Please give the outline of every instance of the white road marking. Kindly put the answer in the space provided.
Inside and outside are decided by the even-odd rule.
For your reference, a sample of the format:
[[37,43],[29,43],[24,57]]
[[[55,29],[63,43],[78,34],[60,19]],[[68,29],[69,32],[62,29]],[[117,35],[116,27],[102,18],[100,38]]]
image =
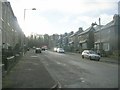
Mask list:
[[84,78],[81,77],[80,79],[82,83],[83,82],[84,83],[85,82]]
[[86,82],[84,80],[80,82]]
[[66,66],[66,64],[58,62],[55,62],[60,65]]
[[62,64],[60,62],[56,62],[58,64]]

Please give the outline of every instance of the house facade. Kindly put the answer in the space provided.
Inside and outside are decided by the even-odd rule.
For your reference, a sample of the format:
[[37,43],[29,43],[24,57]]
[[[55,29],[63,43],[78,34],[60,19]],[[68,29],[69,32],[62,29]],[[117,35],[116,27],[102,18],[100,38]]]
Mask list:
[[69,51],[69,46],[68,37],[68,33],[64,33],[62,43],[63,43],[63,47],[65,51]]
[[94,47],[94,32],[95,30],[93,26],[90,27],[84,31],[79,34],[78,36],[79,44],[80,52],[81,52],[86,49],[93,49]]
[[[0,1],[0,66],[2,64],[2,20],[1,19],[2,18],[2,2]],[[0,76],[2,76],[2,73],[0,74]],[[2,85],[0,85],[0,87],[2,87]],[[0,69],[3,68],[1,67]],[[1,81],[0,82],[1,83]],[[2,77],[1,78],[2,78]],[[1,88],[0,89],[1,89]]]
[[74,50],[74,35],[75,35],[73,31],[71,31],[68,36],[68,43],[69,51],[73,52]]
[[3,48],[8,49],[9,47],[12,51],[13,50],[17,49],[17,51],[20,47],[23,48],[23,46],[25,38],[24,34],[21,29],[18,23],[17,19],[14,14],[11,6],[10,2],[4,1],[6,2],[2,2],[2,19],[1,17],[2,25],[2,31],[1,29],[2,33],[2,44]]
[[78,31],[69,36],[69,46],[73,49],[70,51],[72,51],[76,52],[80,50],[79,41],[78,36],[79,38],[79,34],[83,32],[83,29],[80,27]]
[[2,17],[2,2],[0,0],[0,51],[1,53],[2,43],[2,19],[1,21]]
[[118,44],[118,38],[120,37],[118,37],[120,34],[120,29],[119,31],[120,27],[120,16],[118,15],[114,15],[113,20],[107,24],[99,28],[97,28],[94,34],[95,40],[94,44],[94,48],[98,51],[102,52],[100,53],[105,52],[107,54],[115,54],[113,53],[118,52],[119,48],[118,47],[119,42]]
[[59,38],[60,38],[58,34],[54,34],[50,36],[49,37],[49,41],[48,45],[49,43],[48,47],[51,49],[55,48],[53,47],[58,47],[59,43],[58,45]]

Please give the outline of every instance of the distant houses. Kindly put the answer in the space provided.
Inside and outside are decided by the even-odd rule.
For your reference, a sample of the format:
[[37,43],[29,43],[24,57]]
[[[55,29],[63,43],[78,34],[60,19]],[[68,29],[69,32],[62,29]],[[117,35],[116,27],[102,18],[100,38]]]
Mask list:
[[[120,44],[119,40],[120,40],[119,36],[120,34],[120,15],[115,14],[113,17],[113,20],[108,23],[105,25],[101,25],[100,22],[100,17],[99,20],[99,24],[95,23],[92,23],[90,27],[89,27],[85,30],[84,31],[82,27],[81,27],[77,30],[79,31],[73,32],[74,31],[68,32],[63,33],[65,34],[54,34],[49,36],[48,34],[46,37],[46,45],[47,45],[49,49],[53,49],[55,47],[65,48],[63,49],[67,52],[77,52],[81,53],[83,50],[87,49],[96,51],[97,53],[103,55],[101,56],[112,55],[117,55],[119,50],[120,50],[119,46]],[[39,43],[41,42],[40,40]]]
[[78,36],[82,31],[83,33],[83,29],[80,27],[78,31],[74,33],[71,33],[68,38],[68,41],[69,51],[73,51],[74,52],[79,51],[79,43]]
[[[57,35],[59,34],[48,35],[44,35],[44,39],[41,39],[41,38],[38,34],[39,38],[36,37],[38,45],[37,45],[38,47],[40,42],[42,47],[42,45],[47,45],[49,49],[50,48],[52,49],[55,47],[60,47],[65,49],[65,51],[72,52],[77,52],[81,53],[83,50],[87,49],[91,49],[96,51],[97,53],[106,55],[110,55],[114,54],[114,55],[118,54],[118,53],[120,49],[119,44],[120,46],[120,37],[119,39],[120,31],[120,16],[119,14],[115,14],[113,17],[113,20],[108,23],[105,25],[101,25],[100,22],[100,18],[99,20],[99,24],[93,23],[92,23],[90,27],[88,27],[85,31],[81,26],[76,32],[70,31],[72,32],[67,32],[63,34]],[[2,43],[4,48],[8,49],[8,47],[15,51],[19,49],[17,47],[22,48],[25,46],[23,45],[28,43],[28,41],[25,37],[24,33],[23,33],[13,12],[11,6],[9,2],[3,2],[0,4],[2,8],[0,8],[2,10],[2,14],[0,19],[0,23],[2,23],[0,26],[0,34],[2,34]],[[32,47],[33,44],[28,44]],[[30,41],[32,39],[32,35],[31,37]]]
[[[118,44],[118,37],[120,34],[120,16],[116,14],[113,16],[113,20],[105,25],[101,25],[99,20],[99,24],[93,23],[92,23],[90,27],[85,30],[84,30],[80,27],[78,31],[74,33],[72,30],[70,33],[66,33],[62,35],[59,36],[58,42],[57,46],[60,47],[64,48],[67,51],[76,52],[80,52],[80,54],[83,50],[87,49],[91,49],[94,50],[98,53],[102,55],[107,55],[118,54],[119,49],[118,46],[119,42]],[[56,40],[55,41],[56,43]]]

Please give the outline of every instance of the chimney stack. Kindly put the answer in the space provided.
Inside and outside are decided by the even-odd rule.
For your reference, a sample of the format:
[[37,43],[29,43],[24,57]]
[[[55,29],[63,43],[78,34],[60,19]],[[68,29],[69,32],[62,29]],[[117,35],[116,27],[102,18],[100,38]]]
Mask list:
[[101,18],[99,18],[99,25],[101,25]]
[[79,29],[79,32],[82,32],[83,30],[83,28],[81,26]]

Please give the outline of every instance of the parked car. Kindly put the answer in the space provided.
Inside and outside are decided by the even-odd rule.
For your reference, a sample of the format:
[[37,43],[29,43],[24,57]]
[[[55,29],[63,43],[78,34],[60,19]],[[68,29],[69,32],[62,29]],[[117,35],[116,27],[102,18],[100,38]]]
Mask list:
[[57,47],[55,47],[54,50],[54,52],[57,52]]
[[29,49],[31,48],[27,48],[27,51],[31,50]]
[[35,51],[35,53],[41,53],[41,48],[36,48]]
[[43,46],[42,49],[44,52],[46,50]]
[[57,52],[62,53],[64,53],[65,52],[63,48],[57,48]]
[[95,59],[93,60],[98,60],[99,62],[100,58],[100,55],[99,55],[95,52],[91,50],[84,50],[82,53],[82,58],[89,58],[90,60]]
[[35,45],[34,47],[33,45],[33,49],[36,49]]
[[42,50],[44,51],[48,49],[47,46],[42,46]]

